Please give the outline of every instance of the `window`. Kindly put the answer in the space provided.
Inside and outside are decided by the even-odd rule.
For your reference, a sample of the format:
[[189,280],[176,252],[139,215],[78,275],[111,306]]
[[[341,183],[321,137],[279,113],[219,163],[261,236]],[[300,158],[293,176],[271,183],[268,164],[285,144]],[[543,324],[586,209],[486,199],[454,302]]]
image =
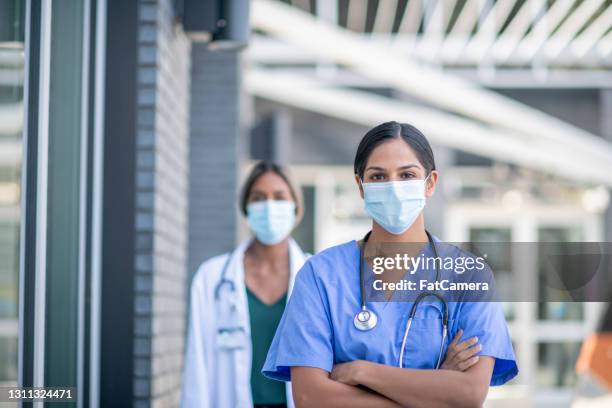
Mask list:
[[[565,321],[569,320],[580,321],[584,320],[584,309],[582,303],[572,302],[568,298],[568,302],[542,302],[538,304],[538,318],[541,320],[552,320]],[[580,227],[567,227],[543,226],[538,229],[539,242],[546,243],[559,243],[559,245],[570,242],[578,242],[583,239]],[[538,273],[539,279],[538,285],[539,295],[539,299],[551,298],[547,295],[547,291],[554,291],[554,285],[545,280],[550,276],[542,268],[546,267],[546,261],[541,253],[539,259],[539,264],[540,272]]]
[[[495,288],[500,299],[513,299],[516,289],[512,268],[512,251],[511,240],[512,242],[511,229],[508,227],[471,227],[469,234],[469,251],[479,254],[486,254],[486,260],[494,273],[495,279]],[[514,309],[513,304],[509,302],[502,303],[506,319],[511,320],[514,318]]]
[[18,296],[21,211],[21,173],[23,142],[23,89],[24,67],[24,24],[25,14],[24,1],[11,0],[0,2],[0,385],[15,385],[17,380],[18,308]]
[[577,377],[575,370],[575,365],[581,345],[579,342],[557,342],[553,343],[542,343],[538,344],[538,357],[537,384],[541,386],[556,387],[571,387],[576,385]]

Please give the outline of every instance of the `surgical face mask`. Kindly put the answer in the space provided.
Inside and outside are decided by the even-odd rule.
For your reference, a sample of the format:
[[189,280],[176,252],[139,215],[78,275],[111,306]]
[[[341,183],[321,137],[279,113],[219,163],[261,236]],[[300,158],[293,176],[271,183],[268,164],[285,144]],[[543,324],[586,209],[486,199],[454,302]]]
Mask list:
[[398,181],[362,183],[364,192],[365,210],[380,226],[390,233],[398,235],[401,234],[410,228],[424,207],[426,202],[425,195],[425,180],[408,180],[404,181]]
[[295,211],[296,207],[294,202],[283,200],[268,200],[266,201],[261,201],[248,204],[247,209],[247,223],[259,241],[266,245],[273,245],[279,243],[289,235],[295,224]]

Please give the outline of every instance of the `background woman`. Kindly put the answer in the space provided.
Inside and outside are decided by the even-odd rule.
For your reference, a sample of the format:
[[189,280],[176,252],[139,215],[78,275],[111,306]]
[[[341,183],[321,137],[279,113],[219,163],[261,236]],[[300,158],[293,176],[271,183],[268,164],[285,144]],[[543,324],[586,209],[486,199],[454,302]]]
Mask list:
[[289,180],[285,171],[276,164],[261,162],[255,166],[244,184],[239,205],[254,236],[242,243],[232,252],[217,256],[202,264],[192,282],[189,332],[186,351],[182,401],[182,407],[247,407],[251,406],[284,407],[291,402],[290,387],[265,378],[261,373],[264,360],[291,291],[295,274],[303,264],[306,256],[290,235],[303,211],[296,188]]

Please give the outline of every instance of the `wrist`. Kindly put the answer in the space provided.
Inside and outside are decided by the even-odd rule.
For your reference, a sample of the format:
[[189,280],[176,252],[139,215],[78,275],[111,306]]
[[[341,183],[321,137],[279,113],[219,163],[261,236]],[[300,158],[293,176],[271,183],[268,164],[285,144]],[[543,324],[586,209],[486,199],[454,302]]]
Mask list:
[[355,368],[353,374],[353,378],[354,382],[361,385],[365,385],[367,381],[369,374],[369,370],[371,363],[365,360],[359,360],[355,362]]

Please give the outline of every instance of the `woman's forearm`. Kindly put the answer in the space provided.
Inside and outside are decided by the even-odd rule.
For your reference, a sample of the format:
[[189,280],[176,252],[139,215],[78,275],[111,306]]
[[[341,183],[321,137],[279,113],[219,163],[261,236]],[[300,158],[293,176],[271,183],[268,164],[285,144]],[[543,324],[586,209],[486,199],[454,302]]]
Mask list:
[[344,384],[330,379],[328,373],[323,370],[307,367],[293,367],[291,371],[292,383],[292,391],[293,397],[296,407],[301,408],[307,408],[311,407],[320,408],[330,407],[373,408],[400,408],[399,404],[381,395],[353,386]]
[[462,372],[447,370],[433,370],[407,369],[383,365],[365,361],[360,362],[359,368],[355,372],[355,381],[398,403],[402,406],[408,406],[416,408],[423,407],[481,407],[486,396],[493,366],[493,358],[481,358],[479,362],[468,371]]

